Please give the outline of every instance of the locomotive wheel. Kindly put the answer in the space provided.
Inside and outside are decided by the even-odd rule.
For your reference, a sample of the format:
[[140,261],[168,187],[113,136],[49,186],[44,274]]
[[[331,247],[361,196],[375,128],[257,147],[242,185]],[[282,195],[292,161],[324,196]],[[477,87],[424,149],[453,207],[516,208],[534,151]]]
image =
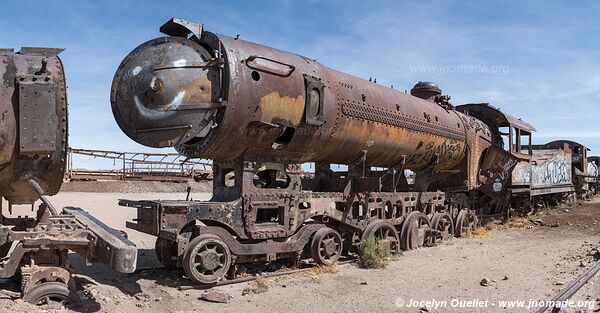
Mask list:
[[65,284],[60,282],[44,282],[33,287],[23,295],[23,300],[29,303],[41,306],[48,309],[58,309],[69,304],[75,303],[80,300],[77,294]]
[[333,229],[328,227],[325,227],[318,230],[313,237],[311,245],[311,254],[313,259],[317,264],[326,265],[331,265],[337,262],[342,252],[343,244],[341,235]]
[[401,235],[401,243],[402,249],[406,250],[410,250],[415,249],[422,246],[426,244],[431,245],[432,241],[431,237],[428,236],[427,231],[430,227],[430,222],[426,215],[419,211],[412,211],[407,217],[402,226]]
[[217,282],[226,275],[231,265],[231,253],[227,246],[218,236],[210,234],[202,234],[191,240],[184,253],[183,264],[184,271],[189,278],[195,282],[201,284],[212,284]]
[[177,246],[176,242],[165,239],[158,237],[155,243],[155,249],[156,255],[161,264],[168,269],[173,269],[177,268]]
[[394,256],[400,253],[400,249],[399,238],[397,231],[393,225],[389,222],[384,220],[378,220],[373,222],[366,227],[362,235],[361,240],[363,241],[369,238],[374,238],[383,245],[385,249],[390,255]]
[[441,232],[441,236],[439,235],[434,236],[433,239],[434,242],[440,240],[447,240],[451,238],[454,234],[454,228],[452,219],[449,214],[441,212],[436,212],[431,221],[432,228],[437,231]]
[[475,228],[477,224],[477,218],[474,213],[470,210],[466,209],[462,209],[458,214],[456,219],[455,228],[455,237],[463,237],[472,233]]

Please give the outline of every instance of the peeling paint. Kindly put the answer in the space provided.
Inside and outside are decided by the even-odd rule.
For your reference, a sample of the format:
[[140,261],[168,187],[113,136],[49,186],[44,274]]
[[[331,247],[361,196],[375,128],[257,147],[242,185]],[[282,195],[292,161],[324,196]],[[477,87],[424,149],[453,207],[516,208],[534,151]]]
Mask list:
[[300,125],[304,112],[305,101],[304,96],[298,96],[297,98],[293,98],[286,96],[280,96],[278,92],[274,91],[262,97],[260,101],[261,116],[260,120],[268,122],[275,123],[282,120],[287,121],[294,125]]

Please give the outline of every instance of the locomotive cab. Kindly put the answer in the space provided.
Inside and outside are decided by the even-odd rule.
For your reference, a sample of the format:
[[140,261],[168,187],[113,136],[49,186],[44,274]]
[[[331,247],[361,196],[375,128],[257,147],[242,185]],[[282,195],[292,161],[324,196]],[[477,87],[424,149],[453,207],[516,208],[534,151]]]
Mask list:
[[521,160],[531,160],[532,150],[530,146],[532,138],[532,132],[537,131],[532,125],[510,115],[503,113],[497,108],[487,103],[480,103],[476,104],[466,104],[455,107],[457,110],[471,116],[473,116],[482,121],[492,129],[492,139],[493,143]]

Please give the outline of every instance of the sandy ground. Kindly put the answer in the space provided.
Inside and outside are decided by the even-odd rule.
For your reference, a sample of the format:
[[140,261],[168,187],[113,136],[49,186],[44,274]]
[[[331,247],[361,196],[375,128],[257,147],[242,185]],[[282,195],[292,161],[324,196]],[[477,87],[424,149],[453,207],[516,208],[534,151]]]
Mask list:
[[150,192],[157,193],[173,193],[186,192],[189,186],[193,192],[212,192],[212,181],[205,180],[197,182],[195,181],[177,182],[171,181],[132,181],[98,180],[96,181],[68,181],[63,183],[59,192],[83,192],[106,193],[146,193]]
[[[177,287],[191,284],[181,273],[160,268],[143,270],[129,275],[114,273],[99,263],[88,267],[76,254],[71,258],[88,299],[71,310],[79,312],[339,312],[420,312],[423,307],[432,312],[534,312],[527,308],[529,301],[548,300],[580,274],[598,257],[596,248],[600,246],[600,203],[593,201],[566,210],[556,211],[540,218],[547,224],[558,223],[558,227],[538,226],[520,229],[493,230],[487,236],[465,239],[455,239],[434,247],[405,252],[383,270],[363,270],[352,264],[339,266],[334,273],[304,273],[266,281],[270,286],[266,292],[242,296],[242,291],[252,285],[247,283],[220,287],[213,289],[233,296],[229,303],[210,303],[198,299],[207,291],[201,290],[180,291]],[[135,217],[135,209],[117,206],[118,199],[183,199],[184,193],[137,194],[64,192],[52,198],[56,206],[78,206],[87,210],[110,226],[124,230],[124,221]],[[600,275],[592,279],[573,299],[577,301],[588,301],[584,308],[564,310],[560,312],[597,312],[600,305]],[[153,250],[154,238],[129,230],[128,235],[140,248],[140,266],[145,268],[158,265]],[[20,301],[0,300],[0,312],[40,311]],[[516,308],[518,303],[500,303],[505,300],[524,301],[524,307]],[[196,199],[207,199],[209,194],[193,194]],[[489,281],[488,287],[479,284],[484,277]],[[479,301],[478,308],[468,307]]]

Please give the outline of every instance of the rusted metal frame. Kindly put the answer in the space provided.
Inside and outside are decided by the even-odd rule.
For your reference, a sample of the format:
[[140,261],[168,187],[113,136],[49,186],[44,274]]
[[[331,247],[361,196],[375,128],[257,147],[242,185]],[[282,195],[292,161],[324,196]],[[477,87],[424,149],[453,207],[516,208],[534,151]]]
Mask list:
[[416,173],[415,181],[414,184],[415,188],[419,191],[426,191],[430,182],[433,173],[435,168],[439,161],[439,153],[435,153],[430,163],[427,167],[420,171]]
[[[406,176],[404,172],[404,167],[406,163],[406,155],[402,155],[400,159],[395,165],[388,169],[388,173],[391,172],[392,174],[393,192],[396,192],[398,189],[398,185],[402,183],[401,187],[405,188],[407,187]],[[398,175],[398,172],[400,172],[400,175]]]
[[[195,161],[192,159],[183,157],[179,154],[173,153],[167,153],[163,154],[153,153],[126,152],[106,151],[98,150],[76,149],[70,148],[70,152],[74,154],[86,155],[87,156],[104,158],[113,159],[120,159],[124,157],[127,161],[131,161],[147,163],[160,164],[165,163],[160,161],[148,161],[147,159],[151,157],[162,157],[160,158],[174,157],[173,162],[180,159],[184,159],[185,163],[205,165],[210,165],[211,163],[204,161]],[[143,160],[135,159],[138,155],[143,157]]]
[[111,228],[106,225],[93,216],[79,208],[71,207],[65,207],[62,212],[71,215],[81,223],[92,233],[97,237],[92,248],[94,252],[92,255],[110,268],[123,273],[131,273],[135,270],[137,258],[137,250],[134,243],[130,241],[119,231]]
[[[97,150],[74,149],[70,148],[69,155],[78,154],[94,157],[113,159],[121,159],[123,164],[122,168],[118,174],[123,179],[129,175],[142,174],[145,172],[152,174],[154,169],[164,173],[178,173],[181,175],[191,175],[197,165],[202,165],[205,170],[207,166],[211,166],[210,162],[192,160],[188,158],[183,159],[179,154],[151,154],[107,151]],[[74,170],[71,164],[68,175],[73,176],[76,174],[93,175],[97,173],[105,173],[110,174],[111,171],[106,172],[94,171]],[[150,160],[151,157],[158,157],[160,160]],[[128,168],[131,164],[132,173],[128,173]],[[148,169],[143,167],[148,165]],[[128,156],[129,153],[133,155]],[[177,165],[174,163],[180,163]]]
[[232,253],[237,256],[254,255],[273,255],[276,253],[293,253],[301,251],[308,242],[311,236],[318,230],[325,226],[324,224],[309,224],[299,228],[297,233],[289,237],[289,239],[283,242],[272,242],[264,241],[259,243],[245,244],[240,242],[224,229],[220,227],[214,227],[198,226],[199,234],[208,233],[216,234],[217,235],[226,242]]
[[11,253],[4,261],[0,262],[0,278],[9,278],[14,276],[18,268],[23,257],[26,253],[31,251],[35,251],[37,249],[30,248],[26,248],[20,243],[18,243]]
[[366,175],[367,168],[366,164],[367,154],[367,150],[362,150],[360,154],[352,161],[347,165],[348,167],[348,172],[349,178],[364,178]]

